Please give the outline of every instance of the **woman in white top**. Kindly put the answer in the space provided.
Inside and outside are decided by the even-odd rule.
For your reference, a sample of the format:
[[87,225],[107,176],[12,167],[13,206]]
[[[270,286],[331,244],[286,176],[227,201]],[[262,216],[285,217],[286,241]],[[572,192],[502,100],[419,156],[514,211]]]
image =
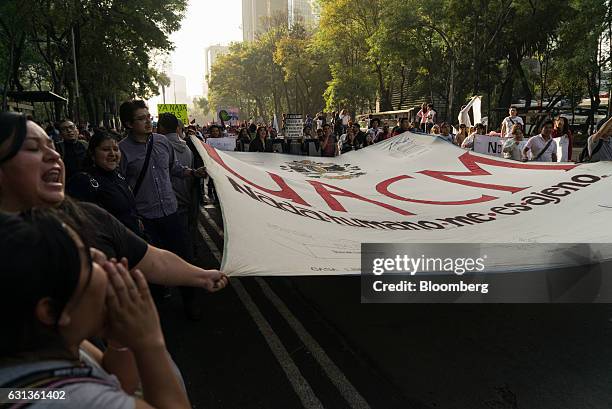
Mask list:
[[486,134],[486,130],[485,126],[481,123],[477,123],[479,124],[476,124],[474,132],[471,133],[468,137],[464,139],[461,145],[462,148],[467,149],[473,149],[474,144],[476,135],[484,135]]

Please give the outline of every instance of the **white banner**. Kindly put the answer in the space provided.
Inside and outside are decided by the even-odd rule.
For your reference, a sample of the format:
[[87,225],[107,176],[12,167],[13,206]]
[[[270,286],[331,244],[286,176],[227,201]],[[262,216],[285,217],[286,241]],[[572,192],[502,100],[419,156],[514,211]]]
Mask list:
[[[215,183],[223,211],[225,236],[222,270],[231,275],[295,275],[354,274],[360,272],[360,243],[527,243],[610,243],[612,235],[612,163],[572,164],[522,163],[469,152],[434,137],[406,133],[369,147],[334,158],[299,157],[280,154],[222,152],[195,142]],[[508,266],[527,269],[539,260],[509,260]]]
[[228,137],[212,138],[207,138],[206,143],[216,149],[224,151],[234,151],[236,144],[236,137],[226,136]]
[[[478,123],[481,123],[481,96],[474,96],[462,109],[459,114],[458,117],[459,124],[465,124],[468,128]],[[473,115],[474,121],[471,121],[469,113],[470,109],[473,111]]]
[[478,153],[501,157],[502,155],[502,150],[505,139],[497,136],[481,135],[475,135],[474,142],[474,151]]

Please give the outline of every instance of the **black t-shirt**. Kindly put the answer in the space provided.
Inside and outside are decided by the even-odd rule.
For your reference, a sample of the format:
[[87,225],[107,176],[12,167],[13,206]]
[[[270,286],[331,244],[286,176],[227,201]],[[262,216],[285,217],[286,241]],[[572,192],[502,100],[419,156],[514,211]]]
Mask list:
[[94,203],[110,213],[133,232],[143,237],[139,222],[134,196],[125,178],[116,171],[105,171],[97,167],[93,167],[85,172],[80,172],[74,175],[68,182],[66,192],[72,197],[79,200]]
[[109,259],[113,257],[117,259],[124,257],[128,258],[128,263],[131,268],[138,264],[144,256],[148,247],[147,243],[127,228],[113,216],[103,209],[92,203],[81,202],[79,205],[80,209],[95,223],[96,233],[93,237],[88,238],[91,245],[104,253]]
[[88,145],[86,142],[79,140],[65,140],[57,145],[57,149],[60,154],[61,155],[65,165],[66,180],[68,180],[75,174],[79,172],[83,169],[83,165],[87,156],[87,151]]

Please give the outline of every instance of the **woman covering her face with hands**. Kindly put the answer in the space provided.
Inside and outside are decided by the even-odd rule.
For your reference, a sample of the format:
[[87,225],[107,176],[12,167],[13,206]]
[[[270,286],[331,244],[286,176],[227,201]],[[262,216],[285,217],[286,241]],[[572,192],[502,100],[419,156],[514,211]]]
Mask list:
[[[50,209],[29,211],[20,215],[0,215],[0,255],[3,261],[0,271],[3,283],[0,301],[0,316],[5,330],[0,340],[0,388],[46,388],[63,394],[67,399],[59,402],[62,408],[116,409],[131,408],[191,408],[188,398],[167,351],[158,316],[144,276],[139,270],[127,271],[126,262],[109,261],[98,251],[89,249],[87,241],[76,233],[76,228],[61,221],[62,214]],[[111,345],[104,354],[85,339],[102,335]],[[134,398],[131,394],[140,381],[144,399]],[[40,400],[30,406],[34,409],[48,406],[49,402]],[[114,342],[122,347],[113,347]]]

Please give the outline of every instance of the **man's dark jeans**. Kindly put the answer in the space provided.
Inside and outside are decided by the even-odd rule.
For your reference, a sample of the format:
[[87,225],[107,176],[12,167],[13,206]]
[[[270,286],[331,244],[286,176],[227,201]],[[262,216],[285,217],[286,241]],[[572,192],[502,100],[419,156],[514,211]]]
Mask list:
[[[185,217],[181,217],[180,213],[176,212],[172,214],[161,218],[153,219],[142,219],[145,231],[150,239],[150,243],[155,246],[175,253],[186,261],[192,263],[193,261],[193,247],[189,235],[186,233],[188,225]],[[195,296],[195,289],[192,287],[180,287],[184,302],[187,303],[192,302]],[[153,293],[159,291],[151,289]]]

